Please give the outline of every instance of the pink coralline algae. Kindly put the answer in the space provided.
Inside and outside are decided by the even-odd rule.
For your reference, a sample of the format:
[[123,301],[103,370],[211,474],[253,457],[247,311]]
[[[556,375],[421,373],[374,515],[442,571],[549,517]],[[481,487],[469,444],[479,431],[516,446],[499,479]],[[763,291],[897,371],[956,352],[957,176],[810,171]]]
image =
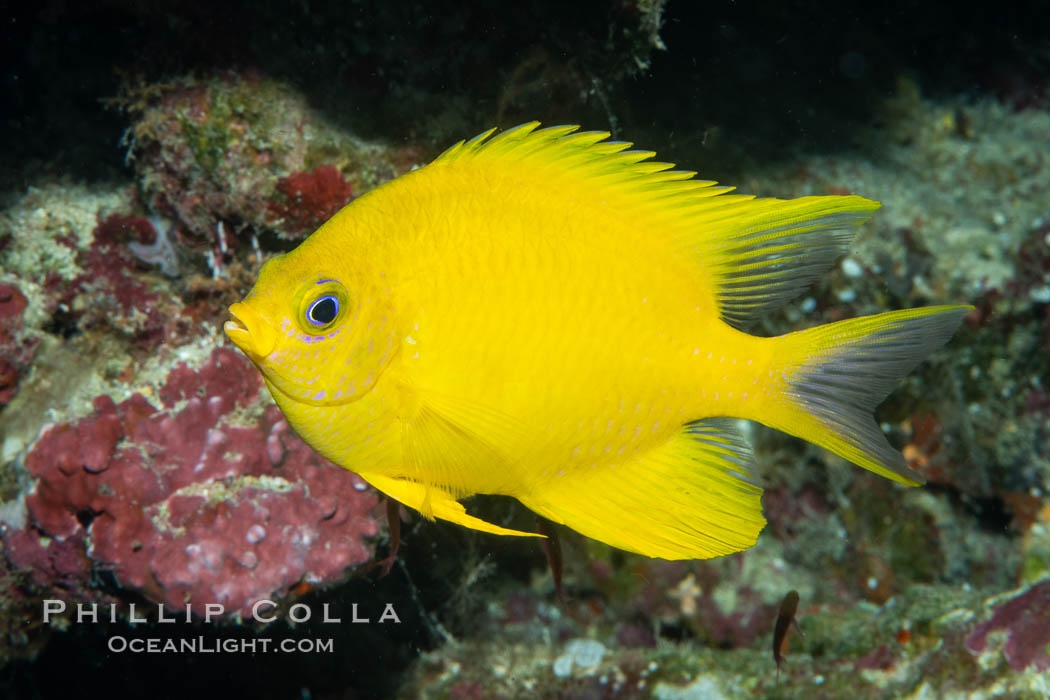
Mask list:
[[93,416],[47,428],[26,456],[25,465],[38,484],[25,499],[30,522],[26,529],[5,532],[7,556],[16,567],[30,568],[37,584],[65,590],[76,597],[103,598],[91,593],[91,576],[108,570],[121,587],[133,589],[151,600],[181,609],[188,603],[200,614],[205,603],[222,603],[226,614],[247,616],[256,600],[286,600],[304,586],[340,580],[352,566],[368,561],[377,526],[370,513],[377,500],[361,479],[324,461],[294,435],[274,405],[259,410],[259,376],[244,358],[228,349],[216,349],[200,371],[178,366],[159,392],[160,409],[139,393],[118,404],[106,395],[95,398]]
[[72,249],[83,272],[71,280],[66,280],[51,272],[44,281],[45,295],[43,304],[50,314],[61,309],[65,324],[78,330],[111,329],[146,349],[154,347],[165,340],[176,336],[174,325],[180,322],[176,309],[180,304],[174,297],[153,291],[144,273],[145,266],[136,259],[128,245],[153,234],[153,226],[145,219],[128,215],[113,214],[98,221],[90,248],[79,248],[73,237],[60,238],[57,242]]
[[302,235],[308,235],[347,204],[351,196],[351,188],[337,168],[331,165],[322,165],[309,172],[298,172],[279,180],[276,186],[277,192],[284,197],[282,202],[280,196],[270,203],[271,211],[283,220],[284,226]]
[[1012,670],[1020,672],[1032,665],[1038,671],[1050,670],[1050,579],[1034,585],[1022,593],[996,607],[990,619],[978,625],[966,641],[966,646],[971,652],[979,654],[985,651],[990,633],[1003,629],[1006,634],[1003,652]]
[[181,246],[202,253],[204,244],[213,240],[219,222],[226,224],[231,244],[236,244],[239,232],[271,233],[291,241],[306,236],[349,201],[351,190],[365,190],[389,180],[420,161],[412,149],[369,144],[331,125],[324,115],[314,110],[304,96],[288,85],[251,72],[227,71],[207,76],[192,76],[150,85],[125,85],[124,105],[134,117],[130,140],[144,205],[175,222],[182,234]]
[[23,324],[23,313],[27,305],[26,297],[12,284],[0,284],[0,407],[10,402],[18,390],[20,377],[28,367],[36,343],[28,340],[19,341],[18,336]]

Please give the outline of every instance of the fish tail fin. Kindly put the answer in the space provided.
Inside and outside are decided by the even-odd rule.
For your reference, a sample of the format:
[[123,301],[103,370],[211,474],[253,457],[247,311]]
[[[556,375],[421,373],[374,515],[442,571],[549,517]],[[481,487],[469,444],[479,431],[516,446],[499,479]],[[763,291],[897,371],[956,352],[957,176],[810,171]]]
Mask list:
[[885,477],[909,485],[921,485],[923,477],[908,467],[901,453],[891,446],[874,419],[874,409],[912,368],[951,337],[972,306],[932,306],[890,312],[832,323],[776,338],[772,375],[774,382],[787,384],[774,400],[779,406],[761,422],[827,449],[849,461]]

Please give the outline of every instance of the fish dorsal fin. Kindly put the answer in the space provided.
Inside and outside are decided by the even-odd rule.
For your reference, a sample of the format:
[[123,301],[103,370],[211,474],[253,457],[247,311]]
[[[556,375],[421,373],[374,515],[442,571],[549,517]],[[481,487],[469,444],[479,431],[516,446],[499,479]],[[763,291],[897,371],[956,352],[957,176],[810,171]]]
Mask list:
[[857,196],[812,196],[789,200],[732,195],[720,198],[725,206],[696,213],[693,218],[694,234],[683,236],[683,243],[702,260],[716,297],[721,317],[736,328],[744,329],[773,310],[801,294],[820,275],[845,253],[856,232],[856,227],[869,219],[879,203]]
[[614,187],[618,184],[628,184],[634,187],[684,180],[689,181],[687,189],[707,187],[715,183],[690,180],[695,173],[678,171],[668,172],[674,164],[651,161],[654,151],[629,150],[633,143],[623,141],[606,141],[611,133],[603,131],[578,132],[579,126],[563,125],[538,129],[540,122],[529,122],[491,136],[497,130],[491,129],[469,140],[457,143],[435,159],[434,165],[470,162],[526,165],[556,179],[567,179]]
[[584,198],[589,192],[605,205],[616,206],[639,224],[638,245],[658,246],[663,235],[669,254],[687,251],[697,263],[696,275],[713,299],[722,319],[741,329],[800,294],[846,250],[858,225],[869,219],[879,203],[857,196],[814,196],[788,200],[729,194],[734,188],[695,178],[695,172],[674,169],[674,164],[653,161],[654,151],[630,150],[632,143],[607,140],[609,132],[577,132],[578,126],[557,126],[539,129],[539,122],[530,122],[494,135],[495,128],[452,146],[434,161],[435,166],[482,164],[524,167],[534,180]]
[[607,466],[564,474],[545,483],[520,501],[539,514],[611,546],[649,556],[675,560],[712,558],[752,547],[765,523],[761,510],[761,491],[750,474],[751,450],[728,419],[707,419],[685,425],[665,443],[643,455],[612,467]]

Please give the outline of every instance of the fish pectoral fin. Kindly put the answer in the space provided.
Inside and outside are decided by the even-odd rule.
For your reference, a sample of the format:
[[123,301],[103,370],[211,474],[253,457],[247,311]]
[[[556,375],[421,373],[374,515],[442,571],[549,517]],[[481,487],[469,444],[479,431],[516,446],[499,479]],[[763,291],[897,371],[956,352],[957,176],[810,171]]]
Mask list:
[[708,419],[684,425],[670,440],[644,454],[615,465],[564,474],[545,483],[541,489],[518,499],[537,513],[612,546],[648,556],[675,560],[711,558],[746,549],[754,544],[765,523],[761,510],[761,488],[754,483],[749,473],[751,450],[728,419]]
[[358,474],[376,488],[402,504],[419,511],[427,517],[436,518],[449,521],[465,527],[493,534],[514,536],[543,537],[543,535],[499,527],[468,514],[462,504],[455,500],[446,492],[438,488],[407,480],[366,473]]
[[513,419],[488,406],[414,386],[416,405],[402,423],[402,441],[405,475],[414,481],[435,485],[444,489],[455,497],[477,493],[509,493],[516,485],[503,446],[520,443],[521,428]]

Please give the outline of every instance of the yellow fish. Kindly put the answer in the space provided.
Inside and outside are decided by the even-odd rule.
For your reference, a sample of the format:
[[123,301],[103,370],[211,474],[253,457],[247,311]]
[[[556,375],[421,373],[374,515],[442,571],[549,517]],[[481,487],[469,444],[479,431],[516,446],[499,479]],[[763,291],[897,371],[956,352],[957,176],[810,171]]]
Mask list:
[[539,514],[617,548],[668,559],[709,558],[749,548],[765,525],[749,447],[730,419],[751,419],[815,443],[866,469],[911,486],[921,483],[876,425],[871,414],[901,376],[951,336],[970,306],[935,306],[852,319],[772,338],[751,336],[742,329],[799,293],[836,260],[879,204],[857,196],[818,196],[787,200],[738,195],[652,158],[655,154],[570,125],[539,129],[535,121],[497,134],[492,130],[450,148],[433,162],[353,200],[293,251],[268,261],[247,298],[231,306],[225,333],[255,363],[292,427],[317,451],[423,515],[491,533],[529,536],[470,516],[457,499],[477,493],[510,495]]

